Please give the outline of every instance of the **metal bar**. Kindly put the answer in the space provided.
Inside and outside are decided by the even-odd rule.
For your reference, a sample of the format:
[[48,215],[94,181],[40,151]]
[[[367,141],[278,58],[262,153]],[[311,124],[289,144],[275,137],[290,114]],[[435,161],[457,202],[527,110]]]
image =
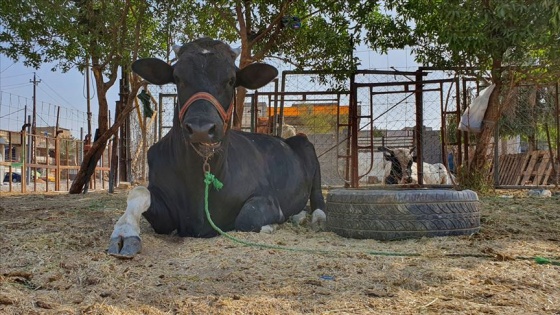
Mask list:
[[162,136],[163,122],[163,109],[162,111],[163,105],[163,97],[166,95],[162,94],[159,94],[159,101],[158,116],[158,120],[159,124],[158,133],[157,137],[158,141],[161,140]]
[[287,91],[273,92],[269,92],[263,91],[265,92],[260,92],[258,93],[262,96],[266,96],[270,95],[275,96],[300,96],[319,95],[347,95],[351,92],[349,91],[320,91],[298,92],[291,92]]
[[416,106],[416,124],[415,129],[416,137],[417,165],[417,170],[418,184],[423,186],[423,89],[423,70],[418,70],[416,74],[415,90]]
[[258,117],[258,105],[256,99],[258,99],[258,91],[255,91],[255,94],[250,97],[250,131],[252,132],[256,132],[257,121]]
[[350,102],[349,116],[352,116],[351,123],[350,146],[351,158],[351,177],[350,183],[351,187],[355,188],[359,188],[358,165],[358,152],[357,148],[358,144],[358,120],[357,116],[358,111],[357,106],[357,89],[355,85],[355,73],[352,73],[351,78],[351,85]]
[[[463,146],[464,152],[464,161],[462,161],[465,165],[465,167],[468,167],[469,163],[469,133],[465,131],[461,131],[462,137],[464,140]],[[463,80],[463,89],[462,93],[463,103],[463,113],[467,108],[468,107],[467,100],[467,80]]]
[[[392,75],[415,75],[417,72],[409,72],[394,70],[354,70],[354,74],[369,74]],[[345,74],[348,72],[342,71],[328,71],[330,72],[319,70],[290,70],[282,72],[289,75],[296,74],[334,74]]]

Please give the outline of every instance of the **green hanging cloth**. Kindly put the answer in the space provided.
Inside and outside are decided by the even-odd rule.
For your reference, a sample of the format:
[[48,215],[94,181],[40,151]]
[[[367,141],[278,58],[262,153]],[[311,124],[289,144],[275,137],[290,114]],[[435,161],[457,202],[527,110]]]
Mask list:
[[144,116],[148,118],[151,118],[154,112],[152,108],[150,106],[150,96],[144,88],[137,96],[138,98],[142,103]]

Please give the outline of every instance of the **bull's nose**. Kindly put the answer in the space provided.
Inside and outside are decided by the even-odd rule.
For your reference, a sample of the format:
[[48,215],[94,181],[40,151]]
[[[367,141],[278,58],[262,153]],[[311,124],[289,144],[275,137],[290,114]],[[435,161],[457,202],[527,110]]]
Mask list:
[[202,124],[201,125],[197,124],[187,123],[186,127],[189,138],[192,143],[212,143],[215,137],[216,125],[212,123]]

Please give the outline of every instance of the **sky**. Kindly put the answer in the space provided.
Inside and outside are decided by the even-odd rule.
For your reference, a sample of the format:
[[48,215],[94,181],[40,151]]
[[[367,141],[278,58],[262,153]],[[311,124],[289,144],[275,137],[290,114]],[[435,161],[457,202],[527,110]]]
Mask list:
[[[0,129],[20,130],[24,115],[21,104],[27,104],[31,108],[33,93],[33,83],[34,73],[38,82],[36,86],[36,99],[42,110],[50,113],[37,119],[37,125],[53,124],[56,117],[56,107],[60,106],[65,114],[76,121],[68,126],[76,136],[87,111],[86,82],[85,76],[76,70],[71,70],[65,73],[51,71],[52,65],[47,64],[38,69],[25,67],[22,62],[16,62],[0,54],[0,89],[1,93],[0,114]],[[365,47],[359,47],[355,50],[355,54],[361,61],[361,69],[371,69],[388,70],[392,67],[401,70],[414,70],[417,66],[409,50],[395,50],[386,55],[381,55],[370,50]],[[113,112],[114,105],[118,98],[118,83],[107,94],[110,108]],[[97,112],[97,97],[93,84],[93,76],[90,76],[91,84],[91,107],[94,117]],[[27,113],[31,115],[30,108]]]

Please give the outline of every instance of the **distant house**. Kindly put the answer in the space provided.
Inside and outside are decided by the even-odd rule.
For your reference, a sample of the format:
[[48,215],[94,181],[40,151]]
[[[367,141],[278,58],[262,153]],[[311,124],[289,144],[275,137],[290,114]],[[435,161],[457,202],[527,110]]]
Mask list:
[[4,139],[5,144],[1,147],[3,155],[5,161],[20,161],[22,153],[22,147],[21,145],[22,141],[21,136],[19,132],[11,131],[0,130],[0,138]]
[[[36,163],[44,164],[47,162],[47,158],[50,157],[49,164],[54,163],[53,157],[54,159],[55,139],[54,141],[56,127],[52,126],[46,127],[36,127],[37,139],[35,143],[35,157]],[[0,130],[0,138],[4,138],[6,143],[3,147],[4,156],[6,161],[18,162],[22,160],[22,155],[25,150],[22,147],[22,138],[19,131],[10,131]],[[65,128],[58,128],[59,132],[59,138],[66,139],[72,139],[72,135],[70,130]]]
[[[337,112],[341,117],[348,117],[349,111],[349,106],[339,105],[336,103],[308,104],[304,103],[302,104],[295,104],[289,107],[284,107],[283,109],[284,123],[292,125],[304,125],[306,117],[314,117],[326,119],[330,117],[336,119]],[[274,108],[268,108],[269,117],[274,116]]]

